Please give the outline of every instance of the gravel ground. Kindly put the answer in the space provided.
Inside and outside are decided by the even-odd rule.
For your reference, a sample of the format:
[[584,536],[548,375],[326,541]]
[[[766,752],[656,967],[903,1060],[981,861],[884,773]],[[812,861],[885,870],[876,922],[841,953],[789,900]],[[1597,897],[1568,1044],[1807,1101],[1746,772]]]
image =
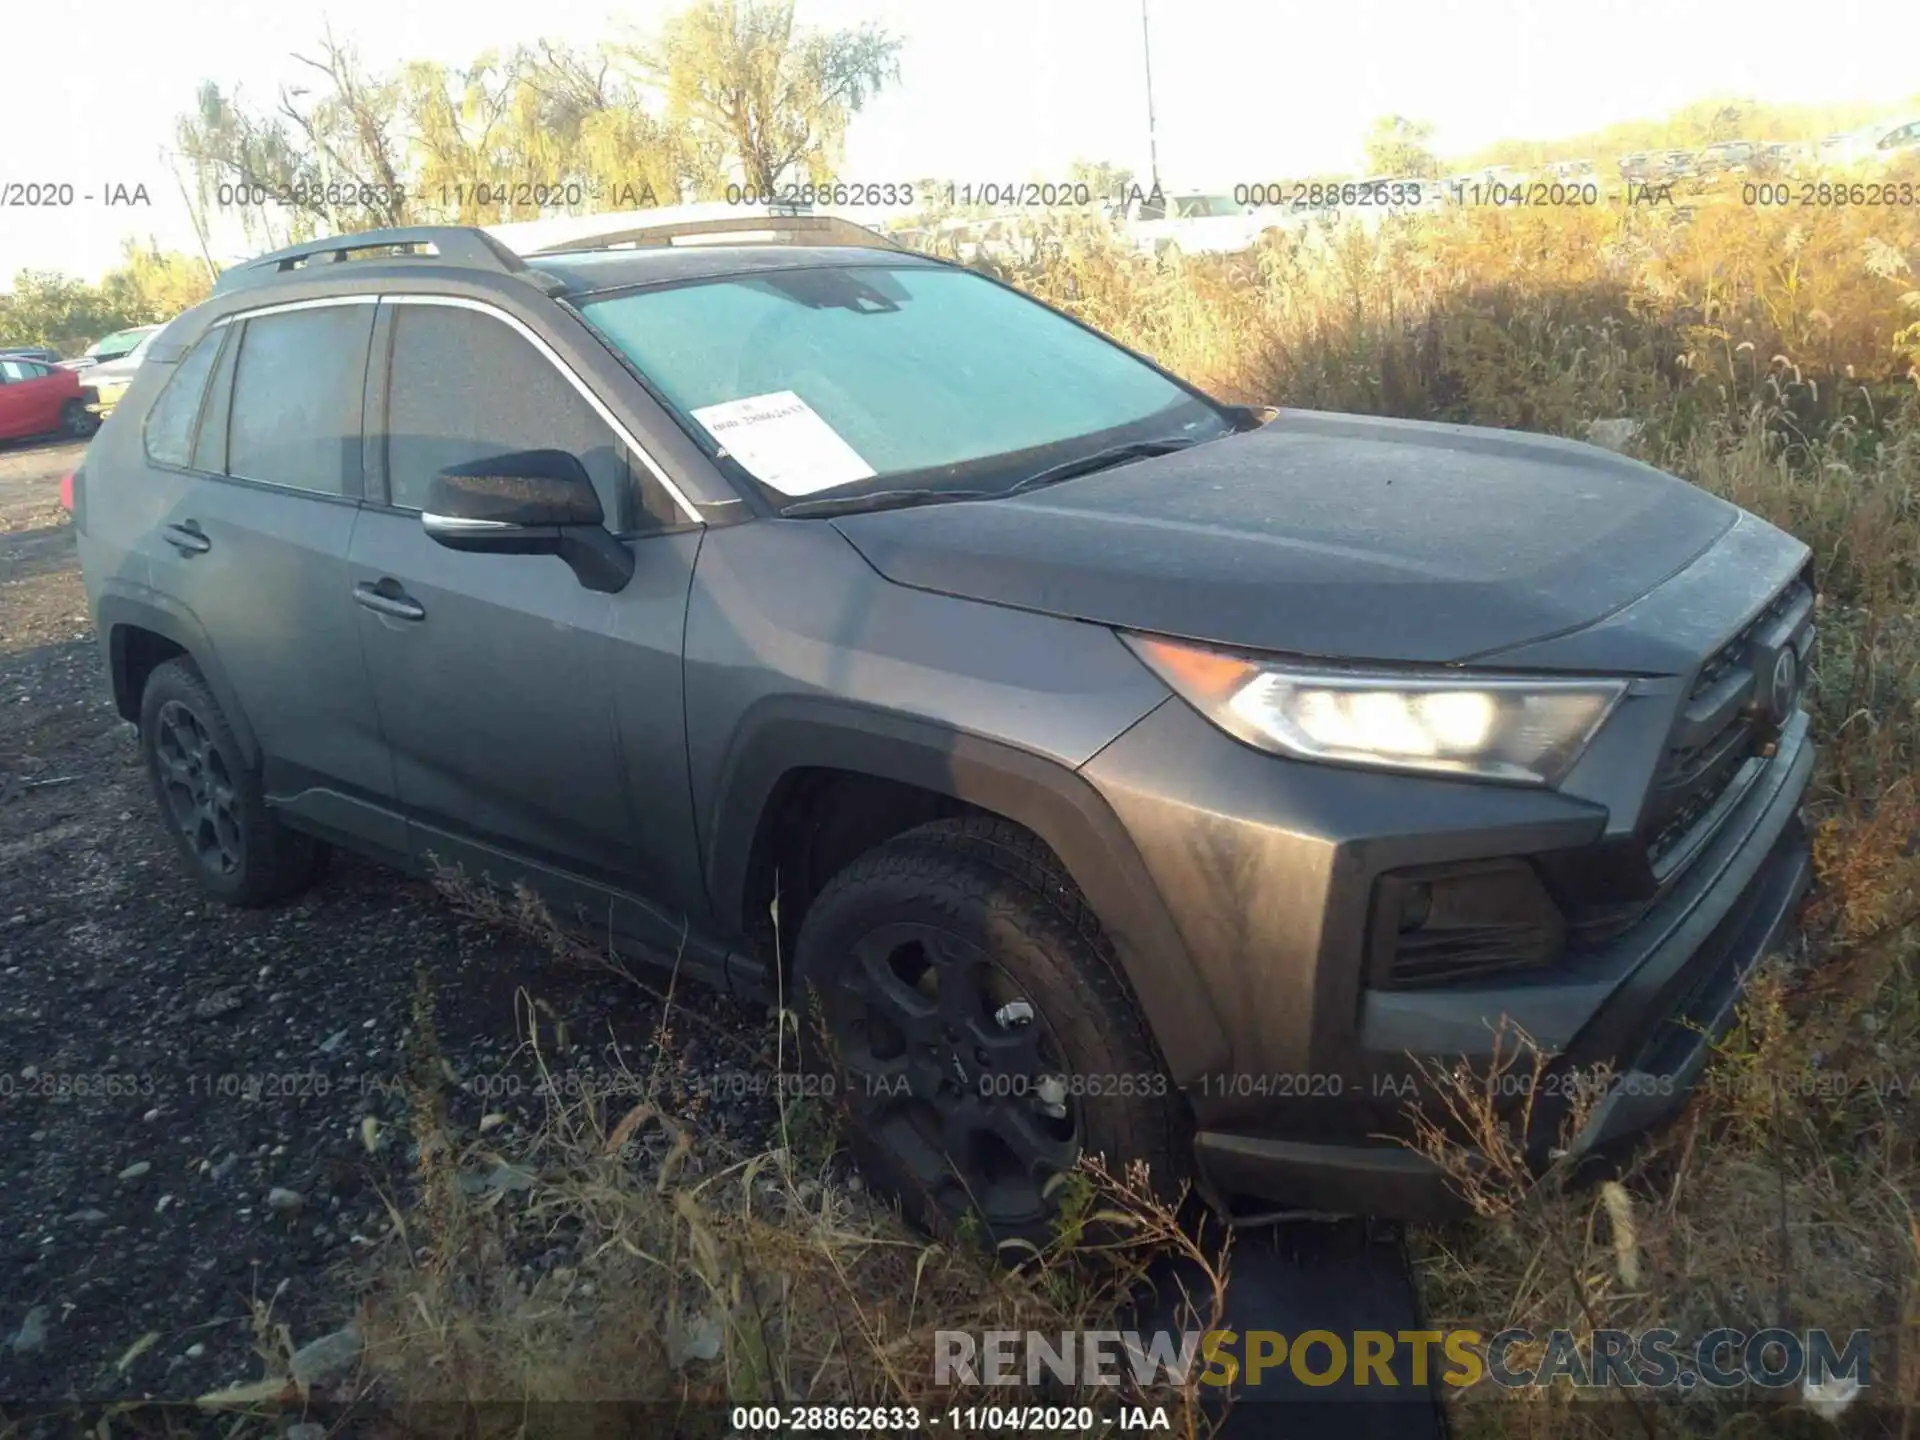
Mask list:
[[[651,1064],[660,1007],[625,980],[553,963],[524,938],[456,916],[430,886],[344,855],[310,894],[278,910],[238,912],[204,902],[182,872],[156,816],[133,732],[111,709],[58,484],[84,453],[79,445],[0,446],[0,986],[0,1399],[36,1403],[187,1397],[259,1377],[249,1304],[272,1298],[272,1315],[302,1344],[341,1325],[351,1313],[356,1262],[388,1227],[380,1189],[405,1200],[411,1161],[401,1091],[417,974],[429,979],[440,1049],[464,1085],[452,1113],[465,1126],[502,1113],[488,1139],[509,1155],[542,1115],[530,1058],[518,1045],[515,998],[525,991],[574,1038],[559,1073],[607,1065],[614,1045],[637,1071]],[[753,1143],[765,1108],[738,1095],[768,1025],[764,1014],[702,992],[674,1050],[680,1077],[706,1075],[710,1126]],[[368,1115],[386,1139],[370,1152],[362,1132]]]

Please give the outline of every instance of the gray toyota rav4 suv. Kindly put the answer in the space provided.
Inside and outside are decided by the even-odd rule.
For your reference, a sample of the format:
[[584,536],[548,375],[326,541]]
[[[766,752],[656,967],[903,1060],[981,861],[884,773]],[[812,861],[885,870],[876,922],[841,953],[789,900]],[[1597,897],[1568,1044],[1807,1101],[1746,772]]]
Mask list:
[[932,1225],[969,1215],[1000,1237],[1042,1229],[1081,1153],[1193,1178],[1218,1205],[1425,1216],[1454,1204],[1438,1169],[1408,1141],[1431,1065],[1483,1067],[1522,1033],[1549,1059],[1531,1094],[1530,1142],[1601,1160],[1680,1109],[1749,974],[1791,918],[1811,868],[1799,808],[1813,758],[1800,697],[1815,613],[1807,547],[1752,515],[1648,466],[1579,443],[1491,429],[1223,405],[1096,332],[975,272],[872,242],[612,246],[521,256],[481,230],[429,227],[311,243],[239,267],[168,329],[87,454],[71,495],[86,583],[119,712],[138,725],[161,814],[202,887],[237,906],[274,902],[308,884],[327,845],[527,885],[622,946],[793,1011],[869,1179]]

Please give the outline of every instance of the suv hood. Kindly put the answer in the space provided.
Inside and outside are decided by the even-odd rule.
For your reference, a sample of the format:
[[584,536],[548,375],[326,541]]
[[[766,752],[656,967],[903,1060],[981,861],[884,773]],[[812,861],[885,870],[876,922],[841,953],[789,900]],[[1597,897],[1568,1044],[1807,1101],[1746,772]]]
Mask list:
[[1581,628],[1627,605],[1688,565],[1734,524],[1737,508],[1657,469],[1592,446],[1542,436],[1483,428],[1284,410],[1264,428],[1003,499],[839,516],[832,522],[884,577],[901,585],[1114,626],[1284,654],[1411,663],[1458,662]]

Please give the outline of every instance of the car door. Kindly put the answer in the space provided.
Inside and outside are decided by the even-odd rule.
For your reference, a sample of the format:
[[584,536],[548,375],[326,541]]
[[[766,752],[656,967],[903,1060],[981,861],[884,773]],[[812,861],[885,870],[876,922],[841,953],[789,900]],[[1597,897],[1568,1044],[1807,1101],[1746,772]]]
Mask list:
[[13,438],[31,433],[26,427],[31,406],[31,398],[24,389],[25,363],[12,359],[0,359],[0,438]]
[[[375,348],[387,375],[384,417],[367,449],[387,493],[371,492],[350,552],[361,639],[417,858],[530,881],[566,906],[657,943],[679,914],[702,905],[684,732],[681,642],[699,534],[633,463],[634,442],[610,423],[611,413],[524,323],[480,302],[421,296],[383,301]],[[442,468],[512,451],[547,448],[575,453],[593,478],[611,529],[635,550],[636,573],[617,595],[587,590],[564,562],[552,556],[462,553],[439,545],[420,522],[430,480]],[[658,907],[632,908],[612,892],[649,897]]]
[[49,367],[30,361],[15,358],[0,361],[0,410],[0,437],[14,438],[43,435],[58,428],[59,401],[64,392]]
[[66,375],[55,367],[41,362],[23,361],[26,374],[22,384],[28,395],[27,402],[32,428],[25,433],[36,435],[52,434],[62,428],[62,408],[67,401],[76,397],[76,390],[68,382]]
[[263,752],[263,782],[270,801],[316,826],[403,856],[404,828],[394,796],[393,777],[362,659],[346,559],[362,488],[361,425],[367,356],[375,305],[371,298],[299,304],[253,312],[212,329],[181,362],[148,413],[142,431],[149,467],[139,501],[153,516],[142,528],[154,590],[188,612],[207,642]]

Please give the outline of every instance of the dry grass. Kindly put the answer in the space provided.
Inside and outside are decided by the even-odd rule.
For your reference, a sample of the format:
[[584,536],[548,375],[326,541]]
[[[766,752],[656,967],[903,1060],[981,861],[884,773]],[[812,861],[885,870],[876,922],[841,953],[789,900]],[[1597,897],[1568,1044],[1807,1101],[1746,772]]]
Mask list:
[[[1435,1133],[1428,1142],[1474,1201],[1476,1219],[1413,1240],[1432,1323],[1478,1327],[1811,1326],[1902,1333],[1920,1316],[1913,1198],[1920,1188],[1910,1087],[1920,1087],[1920,997],[1914,973],[1920,894],[1920,403],[1920,208],[1749,211],[1704,204],[1689,222],[1661,212],[1481,212],[1268,244],[1254,256],[1160,264],[1130,255],[1090,222],[1053,221],[1038,261],[1007,276],[1231,398],[1528,427],[1581,436],[1599,419],[1638,419],[1637,453],[1784,525],[1816,549],[1823,647],[1811,691],[1824,756],[1811,799],[1820,887],[1798,948],[1769,965],[1705,1089],[1681,1124],[1617,1183],[1595,1190],[1535,1179],[1470,1084],[1455,1096],[1479,1142],[1476,1163]],[[837,1178],[814,1143],[749,1157],[713,1153],[681,1116],[596,1095],[554,1103],[540,1141],[516,1160],[539,1178],[527,1192],[476,1200],[456,1178],[480,1158],[478,1137],[449,1134],[429,1083],[415,1103],[421,1200],[367,1319],[374,1365],[407,1403],[796,1397],[945,1406],[927,1375],[935,1328],[1059,1329],[1106,1323],[1153,1248],[1192,1244],[1134,1182],[1091,1173],[1076,1205],[1127,1214],[1129,1244],[1090,1263],[1071,1243],[1010,1274],[969,1250],[912,1235]],[[1571,1435],[1620,1418],[1559,1393],[1527,1403],[1462,1403],[1464,1433]],[[1758,1433],[1750,1413],[1641,1401],[1633,1433]],[[531,1241],[567,1248],[567,1264],[525,1280],[512,1258]],[[1881,1399],[1919,1400],[1914,1369],[1889,1374],[1879,1349]]]
[[[727,1434],[727,1407],[738,1404],[912,1406],[929,1416],[955,1406],[1009,1403],[1008,1390],[940,1382],[932,1370],[937,1330],[1056,1332],[1110,1327],[1157,1257],[1182,1256],[1200,1280],[1184,1301],[1190,1329],[1210,1329],[1224,1299],[1226,1245],[1191,1235],[1140,1173],[1114,1174],[1090,1161],[1066,1188],[1066,1215],[1055,1244],[1009,1269],[966,1236],[944,1243],[913,1232],[834,1165],[824,1116],[776,1088],[781,1146],[740,1155],[655,1098],[671,1092],[672,1036],[657,1035],[648,1075],[623,1069],[591,1087],[555,1082],[538,1013],[525,1006],[522,1039],[541,1077],[547,1117],[537,1137],[510,1157],[496,1153],[481,1134],[456,1134],[447,1117],[445,1069],[435,1047],[431,999],[424,984],[415,1011],[409,1106],[418,1154],[417,1198],[359,1315],[370,1374],[383,1383],[393,1424],[418,1433],[456,1428],[469,1435]],[[537,899],[499,896],[444,875],[440,885],[460,909],[520,928],[566,960],[597,965],[605,958],[551,921]],[[1039,1398],[1052,1405],[1137,1403],[1166,1406],[1182,1435],[1209,1435],[1215,1422],[1199,1408],[1197,1368],[1185,1386],[1059,1387]]]

